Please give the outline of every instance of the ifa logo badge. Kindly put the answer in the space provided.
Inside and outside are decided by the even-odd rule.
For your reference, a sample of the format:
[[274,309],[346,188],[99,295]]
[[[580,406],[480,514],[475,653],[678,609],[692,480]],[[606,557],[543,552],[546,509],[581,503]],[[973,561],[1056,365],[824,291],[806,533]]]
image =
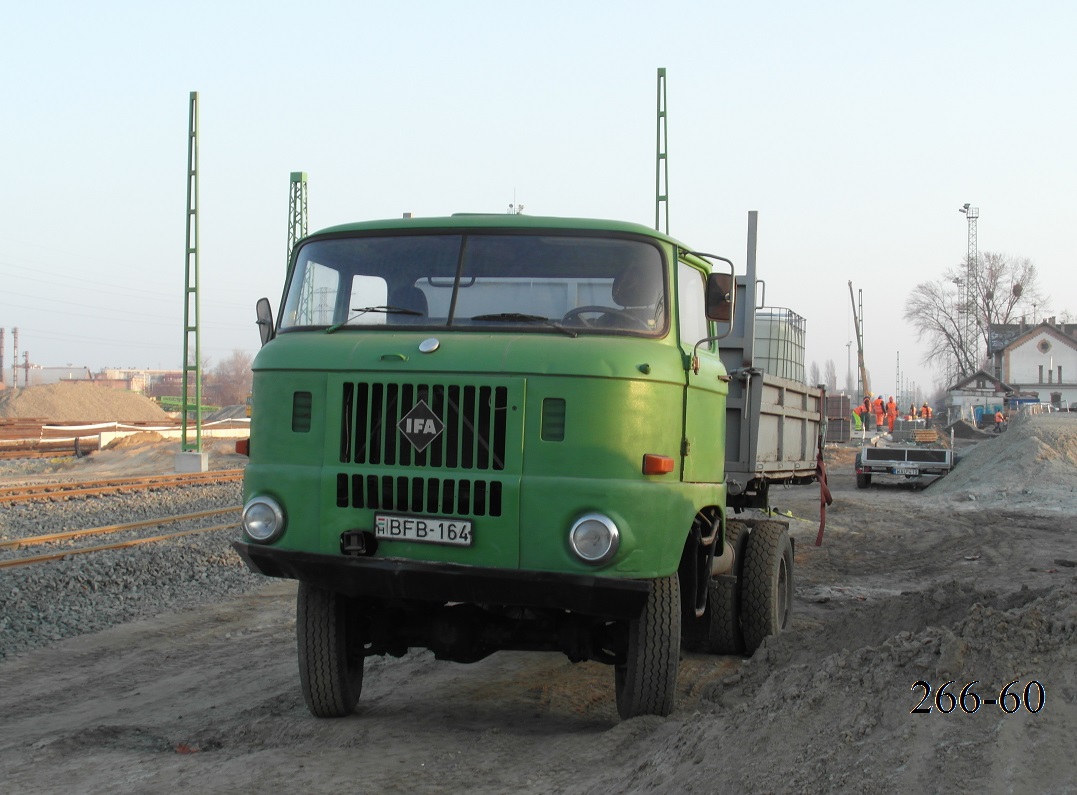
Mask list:
[[423,452],[444,430],[444,424],[440,419],[429,407],[424,400],[420,400],[415,406],[402,417],[397,426],[402,435],[410,442],[417,452]]

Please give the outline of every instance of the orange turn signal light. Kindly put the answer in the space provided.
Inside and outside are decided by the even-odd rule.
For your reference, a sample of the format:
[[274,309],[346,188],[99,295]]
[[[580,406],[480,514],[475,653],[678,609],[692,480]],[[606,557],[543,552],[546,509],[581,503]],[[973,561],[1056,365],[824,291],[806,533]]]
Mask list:
[[650,475],[666,474],[674,471],[675,462],[672,457],[654,454],[645,454],[643,458],[643,474]]

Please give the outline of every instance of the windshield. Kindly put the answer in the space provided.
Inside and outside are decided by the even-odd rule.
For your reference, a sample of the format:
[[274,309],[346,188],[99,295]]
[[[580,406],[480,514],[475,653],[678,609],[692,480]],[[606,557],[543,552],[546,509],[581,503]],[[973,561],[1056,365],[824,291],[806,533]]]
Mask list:
[[666,294],[662,252],[656,245],[642,240],[554,234],[487,234],[467,233],[334,238],[310,241],[301,247],[281,315],[280,330],[323,328],[330,331],[352,328],[454,328],[489,331],[528,330],[556,333],[605,333],[659,336],[666,331]]

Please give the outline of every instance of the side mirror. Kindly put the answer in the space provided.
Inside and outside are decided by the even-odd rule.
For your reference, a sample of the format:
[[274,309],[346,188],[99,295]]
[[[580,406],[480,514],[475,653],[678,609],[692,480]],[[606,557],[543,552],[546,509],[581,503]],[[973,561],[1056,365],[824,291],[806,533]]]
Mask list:
[[256,302],[256,322],[259,328],[260,339],[263,346],[274,337],[274,326],[272,309],[269,300],[263,297]]
[[707,318],[722,323],[731,323],[734,311],[734,276],[730,273],[711,273],[707,280],[705,301],[706,305],[705,309]]

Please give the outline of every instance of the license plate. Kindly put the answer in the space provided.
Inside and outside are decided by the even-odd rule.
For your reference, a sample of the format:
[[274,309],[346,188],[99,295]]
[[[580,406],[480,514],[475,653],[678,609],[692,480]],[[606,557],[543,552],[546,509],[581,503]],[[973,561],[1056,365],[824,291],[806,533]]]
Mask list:
[[896,475],[918,475],[918,469],[914,467],[894,467],[893,472]]
[[378,514],[375,518],[375,535],[379,539],[465,546],[471,546],[473,538],[471,521],[465,520],[428,517]]

